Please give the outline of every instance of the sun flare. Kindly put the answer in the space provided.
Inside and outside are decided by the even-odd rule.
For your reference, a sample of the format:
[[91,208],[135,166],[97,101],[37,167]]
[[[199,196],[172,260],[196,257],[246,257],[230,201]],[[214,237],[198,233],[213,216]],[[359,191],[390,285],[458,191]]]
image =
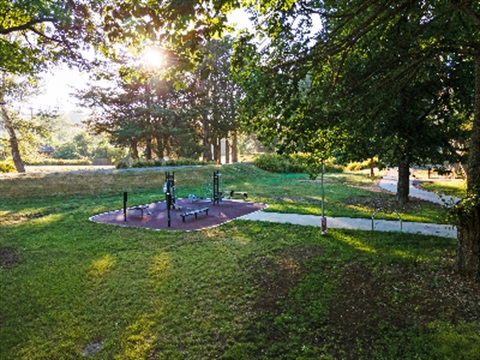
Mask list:
[[160,48],[156,47],[147,47],[144,51],[142,57],[142,63],[143,63],[147,66],[153,68],[158,68],[163,66],[165,62],[165,58],[164,54]]

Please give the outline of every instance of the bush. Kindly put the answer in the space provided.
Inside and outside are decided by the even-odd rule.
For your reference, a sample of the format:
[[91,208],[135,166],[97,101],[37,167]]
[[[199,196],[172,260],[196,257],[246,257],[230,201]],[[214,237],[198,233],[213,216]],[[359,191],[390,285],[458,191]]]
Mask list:
[[[362,162],[352,162],[346,165],[346,168],[345,166],[346,171],[351,171],[353,172],[363,170],[370,169],[370,164],[371,160],[369,159]],[[375,156],[374,161],[374,166],[380,170],[384,169],[386,167],[385,163],[384,163],[380,161]]]
[[92,162],[88,159],[60,159],[50,158],[48,159],[43,159],[25,162],[25,164],[30,165],[39,165],[56,166],[54,165],[62,166],[66,166],[87,165],[92,165]]
[[[255,159],[254,164],[257,167],[270,172],[279,173],[304,173],[308,174],[310,179],[315,179],[321,172],[321,162],[317,159],[305,154],[296,154],[289,156],[274,154],[264,154]],[[343,168],[341,166],[333,164],[331,161],[325,161],[325,172],[343,172]]]
[[214,161],[202,161],[194,159],[188,158],[181,158],[179,159],[171,160],[167,160],[165,163],[166,166],[190,166],[201,165],[216,164],[216,162]]
[[365,160],[367,161],[359,162],[352,162],[346,165],[346,171],[353,172],[368,169],[370,168],[370,160]]
[[298,163],[291,158],[282,155],[274,154],[262,154],[254,160],[254,165],[261,169],[271,172],[278,173],[301,173],[305,171],[303,165]]
[[11,162],[5,161],[0,161],[0,173],[6,173],[15,172],[16,170],[14,166]]
[[116,164],[116,168],[120,169],[125,168],[146,168],[150,167],[171,166],[179,166],[200,165],[215,164],[215,162],[209,162],[192,159],[184,158],[172,160],[166,160],[166,161],[158,159],[153,160],[133,159],[129,156],[121,160]]
[[344,167],[340,166],[342,165],[335,164],[332,162],[326,162],[325,165],[325,172],[330,173],[341,173],[344,171]]

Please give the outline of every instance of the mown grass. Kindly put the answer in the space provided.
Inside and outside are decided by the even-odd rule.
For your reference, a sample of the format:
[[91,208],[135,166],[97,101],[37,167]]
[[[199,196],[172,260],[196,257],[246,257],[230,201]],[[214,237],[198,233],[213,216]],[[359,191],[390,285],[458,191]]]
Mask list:
[[[77,187],[79,181],[66,178],[64,197],[52,181],[50,190],[39,187],[27,196],[27,184],[19,182],[24,192],[17,197],[3,198],[0,207],[0,249],[11,251],[16,261],[0,264],[0,359],[282,359],[296,358],[311,359],[405,359],[478,358],[480,300],[477,286],[452,275],[455,240],[395,233],[376,233],[353,231],[331,231],[323,237],[317,228],[244,221],[238,220],[215,229],[187,233],[125,228],[89,222],[88,217],[98,212],[121,206],[120,186],[132,186],[132,202],[146,202],[158,197],[157,186],[163,183],[163,174],[148,173],[152,182],[160,177],[155,186],[135,188],[129,183],[146,184],[127,172],[127,178],[106,179]],[[240,186],[255,198],[268,199],[267,195],[284,196],[285,189],[302,188],[304,178],[299,175],[270,177],[263,182],[271,184],[260,190],[262,172],[249,167],[226,168],[221,171],[228,186]],[[196,175],[183,179],[180,171],[176,172],[178,185],[184,184],[186,194],[202,189],[196,185],[210,170],[194,169]],[[351,177],[338,177],[329,182],[349,187]],[[297,198],[297,208],[308,207]],[[230,184],[231,172],[239,182]],[[279,210],[285,204],[278,200]]]
[[[274,174],[263,171],[249,164],[231,166],[216,166],[152,169],[119,170],[103,172],[80,172],[60,174],[37,174],[18,177],[8,177],[0,179],[1,190],[3,198],[28,199],[54,197],[61,202],[62,198],[74,196],[112,196],[112,203],[116,195],[116,205],[108,204],[116,209],[121,207],[123,190],[129,192],[129,200],[131,204],[163,199],[164,170],[175,171],[177,196],[185,197],[192,193],[202,197],[210,197],[212,174],[213,170],[221,170],[222,178],[222,189],[226,190],[247,191],[250,199],[269,204],[269,211],[321,215],[322,190],[320,181],[309,181],[306,174]],[[369,218],[380,207],[390,211],[397,210],[405,221],[442,223],[446,221],[446,210],[437,205],[413,199],[408,207],[399,207],[393,195],[375,191],[375,181],[362,174],[346,173],[344,174],[326,174],[324,186],[326,216],[336,216]],[[394,213],[382,212],[378,218],[397,219]]]
[[466,195],[466,181],[462,179],[457,179],[453,180],[438,180],[431,182],[425,182],[421,183],[421,187],[426,190],[438,193],[456,197],[460,198],[464,198]]

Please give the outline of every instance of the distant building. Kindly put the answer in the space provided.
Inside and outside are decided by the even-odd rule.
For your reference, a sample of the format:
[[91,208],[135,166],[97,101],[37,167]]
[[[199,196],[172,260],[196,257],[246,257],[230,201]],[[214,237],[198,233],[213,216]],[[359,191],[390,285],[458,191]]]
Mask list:
[[54,148],[50,146],[45,144],[41,144],[38,149],[39,153],[43,155],[50,156],[55,150]]

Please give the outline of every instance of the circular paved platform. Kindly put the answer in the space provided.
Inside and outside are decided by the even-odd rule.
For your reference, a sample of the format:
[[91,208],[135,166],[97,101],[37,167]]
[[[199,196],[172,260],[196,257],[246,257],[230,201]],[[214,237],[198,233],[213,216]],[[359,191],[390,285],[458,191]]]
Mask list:
[[[264,204],[233,200],[223,200],[218,205],[214,205],[209,201],[192,201],[188,199],[177,199],[177,205],[181,208],[178,210],[171,210],[170,215],[170,228],[168,225],[168,215],[165,201],[155,203],[147,204],[142,218],[141,210],[127,209],[127,220],[125,223],[123,209],[96,215],[89,219],[95,222],[153,229],[178,230],[199,230],[219,225],[234,219],[263,209],[267,206]],[[185,212],[189,212],[200,209],[208,207],[208,215],[204,212],[198,213],[196,219],[194,215],[187,216],[184,223],[181,215]]]

